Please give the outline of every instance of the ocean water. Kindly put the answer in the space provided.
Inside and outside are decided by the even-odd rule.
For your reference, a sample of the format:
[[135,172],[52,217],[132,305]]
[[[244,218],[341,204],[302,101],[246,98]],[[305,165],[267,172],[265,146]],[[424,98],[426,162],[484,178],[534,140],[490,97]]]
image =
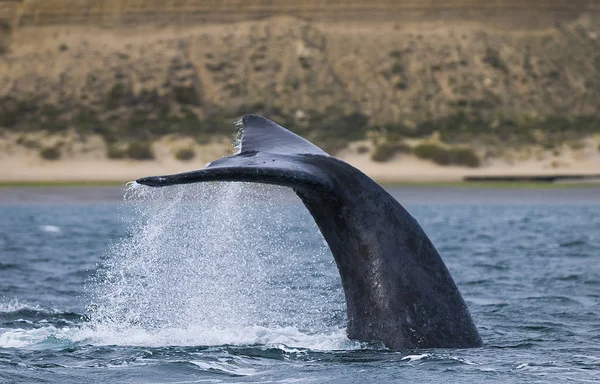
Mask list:
[[461,187],[393,187],[389,190],[416,217],[439,250],[464,297],[484,341],[483,348],[388,351],[380,346],[349,340],[345,334],[345,304],[335,263],[312,218],[292,192],[285,188],[239,183],[217,183],[155,189],[139,186],[125,190],[117,188],[0,188],[0,382],[100,383],[293,382],[363,383],[378,382],[477,383],[600,382],[600,188],[532,189],[473,189]]

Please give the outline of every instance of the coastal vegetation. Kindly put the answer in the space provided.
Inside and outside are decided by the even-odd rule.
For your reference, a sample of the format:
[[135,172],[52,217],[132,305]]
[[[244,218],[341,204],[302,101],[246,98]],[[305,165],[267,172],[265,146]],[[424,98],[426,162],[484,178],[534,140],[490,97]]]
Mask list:
[[45,159],[46,160],[56,160],[60,159],[61,155],[60,149],[55,146],[51,146],[53,147],[45,147],[41,149],[39,153],[41,158]]
[[195,151],[191,148],[179,148],[175,153],[175,158],[180,161],[188,161],[192,160],[195,156]]
[[371,156],[371,160],[378,162],[385,162],[391,160],[396,154],[401,153],[412,153],[412,148],[408,145],[401,141],[389,140],[390,141],[385,141],[376,146]]
[[[335,154],[352,142],[376,138],[370,158],[381,163],[406,152],[440,164],[455,164],[476,167],[490,155],[500,155],[504,149],[536,146],[558,153],[565,142],[575,151],[589,137],[600,134],[600,55],[597,48],[600,31],[598,19],[584,16],[543,30],[514,32],[510,30],[491,29],[482,24],[450,22],[423,33],[422,27],[382,22],[378,28],[349,29],[287,17],[239,23],[234,30],[225,26],[187,26],[174,35],[157,27],[142,39],[124,25],[112,30],[90,30],[76,25],[21,29],[16,40],[0,56],[0,131],[24,137],[16,144],[33,147],[27,135],[41,131],[53,136],[71,135],[82,142],[94,134],[103,138],[108,159],[154,159],[153,143],[167,136],[191,138],[200,146],[235,134],[234,122],[249,113],[257,113],[275,121]],[[179,161],[189,161],[196,156],[192,145],[171,152]]]
[[[111,158],[122,158],[123,154],[116,144],[122,142],[137,141],[150,142],[169,134],[183,135],[194,138],[198,143],[206,143],[214,136],[230,136],[236,131],[233,123],[245,113],[253,112],[271,118],[295,132],[306,137],[334,153],[343,148],[350,142],[365,139],[371,134],[386,133],[382,137],[425,138],[435,134],[446,144],[483,144],[493,146],[525,146],[537,144],[549,149],[555,148],[566,142],[574,149],[581,144],[580,139],[600,132],[600,118],[593,116],[558,116],[502,118],[485,118],[477,113],[465,114],[462,110],[452,115],[423,120],[410,125],[400,122],[379,125],[372,123],[366,115],[356,112],[348,114],[332,109],[325,112],[307,111],[305,120],[299,120],[276,108],[269,109],[259,105],[243,106],[236,110],[221,109],[211,117],[200,117],[201,112],[175,103],[150,105],[148,109],[153,112],[145,113],[124,110],[118,115],[80,105],[70,109],[66,106],[45,104],[38,105],[35,100],[18,100],[0,97],[0,130],[18,133],[45,131],[52,135],[74,130],[82,135],[95,134],[102,136],[108,145],[107,156]],[[389,158],[395,153],[410,151],[405,145],[392,139],[377,146],[373,155],[379,161]],[[136,143],[133,152],[137,151]]]
[[134,160],[153,160],[155,157],[152,147],[152,144],[149,142],[133,142],[128,145],[126,152],[127,157]]
[[457,165],[471,167],[476,167],[480,166],[480,160],[477,154],[472,150],[468,148],[446,148],[438,144],[430,143],[423,143],[414,148],[414,152],[417,157],[427,160],[431,160],[439,165]]

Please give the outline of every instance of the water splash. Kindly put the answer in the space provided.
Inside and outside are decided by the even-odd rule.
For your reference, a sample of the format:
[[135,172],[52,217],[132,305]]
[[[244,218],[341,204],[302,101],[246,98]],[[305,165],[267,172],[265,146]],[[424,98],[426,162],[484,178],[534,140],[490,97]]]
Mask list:
[[[0,315],[4,314],[8,314],[25,310],[38,311],[42,311],[45,309],[37,305],[33,305],[15,298],[14,298],[6,302],[0,302]],[[55,310],[50,310],[53,312]]]
[[291,192],[285,188],[243,183],[207,183],[194,185],[151,188],[133,184],[126,191],[126,200],[132,209],[125,219],[129,221],[131,236],[122,240],[111,248],[92,287],[93,303],[90,307],[90,329],[84,330],[83,337],[125,341],[129,337],[129,343],[184,345],[199,343],[204,345],[289,343],[293,345],[344,348],[350,344],[343,331],[345,324],[345,310],[341,283],[333,260],[309,214]]

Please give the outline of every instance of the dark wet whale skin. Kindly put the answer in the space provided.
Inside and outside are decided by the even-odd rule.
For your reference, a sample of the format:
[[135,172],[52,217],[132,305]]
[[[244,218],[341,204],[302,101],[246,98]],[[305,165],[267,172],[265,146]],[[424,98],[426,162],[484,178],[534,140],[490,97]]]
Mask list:
[[481,346],[482,342],[460,293],[439,254],[416,220],[391,196],[378,184],[360,171],[348,164],[327,154],[309,142],[262,117],[250,115],[243,118],[244,135],[240,154],[215,161],[205,169],[176,175],[144,178],[137,181],[143,185],[158,186],[220,180],[260,182],[287,186],[293,188],[315,220],[329,246],[337,264],[346,298],[348,319],[347,331],[349,338],[364,341],[381,342],[391,349],[416,348],[460,348]]
[[328,243],[339,269],[346,299],[348,316],[348,337],[359,340],[381,341],[390,349],[411,348],[448,348],[481,346],[481,341],[467,308],[452,278],[437,251],[416,220],[392,197],[380,186],[361,172],[338,159],[313,159],[307,161],[316,161],[330,173],[336,193],[335,198],[300,190],[296,191],[312,215]]

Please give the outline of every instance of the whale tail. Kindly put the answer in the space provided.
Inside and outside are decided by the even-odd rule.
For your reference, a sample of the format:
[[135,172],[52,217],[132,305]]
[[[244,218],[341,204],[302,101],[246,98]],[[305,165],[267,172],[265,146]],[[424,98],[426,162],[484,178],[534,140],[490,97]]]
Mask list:
[[315,156],[330,157],[327,153],[307,140],[269,120],[257,115],[247,115],[242,118],[242,133],[241,150],[238,154],[213,161],[205,169],[171,175],[146,177],[135,181],[141,184],[156,187],[180,184],[213,181],[234,181],[255,182],[280,185],[295,188],[305,188],[322,191],[331,191],[331,186],[327,175],[318,169],[303,164],[296,156]]
[[330,248],[339,270],[346,300],[348,319],[347,331],[350,338],[365,341],[380,341],[390,348],[476,347],[481,345],[481,340],[459,291],[437,251],[416,220],[391,196],[380,185],[352,166],[331,156],[307,140],[264,118],[249,114],[242,119],[243,132],[241,153],[214,161],[203,170],[172,175],[148,177],[136,180],[138,183],[155,187],[209,181],[241,181],[274,184],[293,188],[313,217]]

